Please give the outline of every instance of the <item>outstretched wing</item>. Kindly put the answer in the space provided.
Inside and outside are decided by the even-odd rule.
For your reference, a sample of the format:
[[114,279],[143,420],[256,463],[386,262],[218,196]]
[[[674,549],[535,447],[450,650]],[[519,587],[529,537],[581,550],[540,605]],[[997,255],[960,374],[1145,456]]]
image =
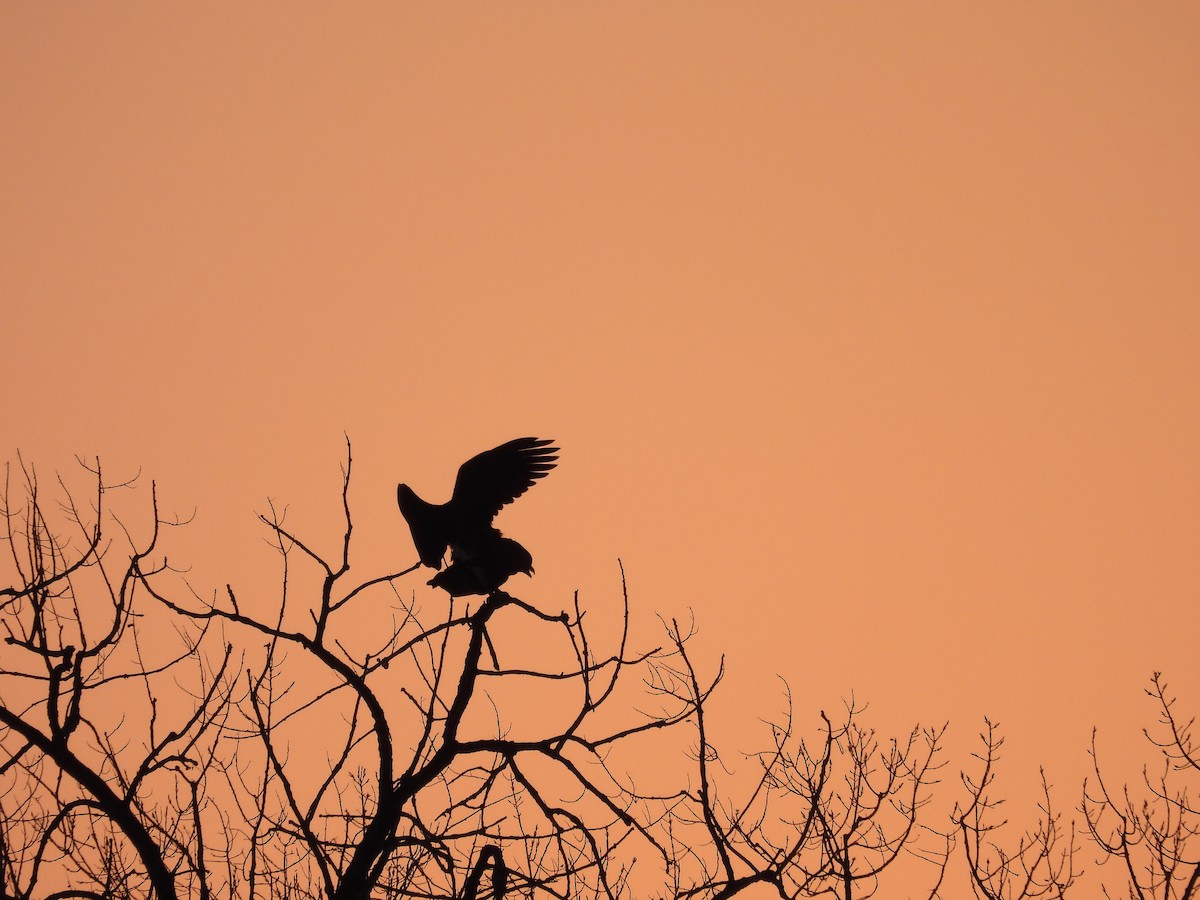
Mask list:
[[410,529],[414,544],[423,564],[432,568],[440,568],[449,540],[446,522],[446,514],[443,507],[427,503],[419,497],[406,484],[399,484],[397,491],[397,499],[400,510]]
[[501,508],[518,497],[556,466],[558,449],[551,440],[527,437],[514,440],[480,454],[460,466],[451,502],[461,524],[471,519],[474,525],[487,525]]

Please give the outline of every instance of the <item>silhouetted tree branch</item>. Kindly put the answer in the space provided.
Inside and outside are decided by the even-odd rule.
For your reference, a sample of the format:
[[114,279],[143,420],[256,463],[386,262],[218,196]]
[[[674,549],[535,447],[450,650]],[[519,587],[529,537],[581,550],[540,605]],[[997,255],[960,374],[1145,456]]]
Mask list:
[[996,777],[996,766],[1003,740],[993,723],[985,718],[985,730],[979,735],[984,749],[973,754],[983,768],[977,776],[962,772],[961,779],[969,793],[969,802],[963,807],[956,807],[952,817],[962,842],[971,887],[975,896],[984,900],[1023,900],[1041,897],[1062,898],[1078,877],[1075,860],[1078,849],[1074,822],[1063,822],[1062,814],[1053,808],[1044,770],[1041,774],[1042,794],[1037,825],[1017,838],[1015,846],[1006,847],[997,841],[1006,821],[996,817],[1003,801],[991,793]]
[[[230,647],[214,670],[192,653],[204,636],[203,630],[179,634],[184,647],[154,663],[142,657],[136,638],[139,587],[165,570],[165,563],[151,564],[162,526],[152,485],[150,534],[138,541],[105,506],[108,495],[129,485],[106,483],[98,464],[90,469],[96,488],[91,510],[81,509],[60,480],[61,528],[48,517],[35,471],[21,462],[16,473],[6,467],[4,509],[9,559],[17,583],[0,591],[6,645],[12,648],[0,669],[4,690],[0,712],[5,756],[0,772],[5,777],[0,883],[7,896],[30,897],[51,878],[82,879],[78,891],[106,896],[134,893],[143,879],[159,898],[176,898],[180,885],[191,885],[206,864],[180,835],[196,822],[205,801],[198,787],[181,799],[166,789],[190,768],[202,768],[228,706]],[[171,723],[164,732],[156,700],[157,684],[166,679],[194,684],[191,709],[172,707],[164,717]],[[140,723],[112,711],[113,702],[127,703],[138,684],[146,694]],[[115,835],[119,834],[138,859],[140,872],[128,865]]]
[[1156,765],[1143,768],[1141,791],[1126,785],[1118,789],[1101,772],[1097,735],[1093,732],[1091,752],[1094,776],[1084,786],[1082,809],[1090,834],[1107,859],[1117,861],[1126,873],[1129,897],[1185,900],[1200,897],[1200,811],[1193,798],[1196,777],[1200,770],[1200,760],[1193,732],[1195,718],[1181,719],[1176,712],[1176,699],[1171,695],[1161,673],[1154,673],[1147,694],[1158,707],[1158,731],[1143,731],[1159,757]]

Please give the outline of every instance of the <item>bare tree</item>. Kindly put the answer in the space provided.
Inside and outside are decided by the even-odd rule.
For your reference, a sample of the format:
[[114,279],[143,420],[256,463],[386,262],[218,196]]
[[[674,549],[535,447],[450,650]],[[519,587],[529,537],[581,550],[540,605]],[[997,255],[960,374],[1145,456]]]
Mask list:
[[928,874],[935,885],[945,854],[919,845],[926,828],[918,822],[935,780],[944,728],[915,728],[903,739],[882,739],[862,724],[862,711],[851,701],[836,724],[822,711],[817,737],[804,739],[795,727],[790,690],[783,722],[770,724],[771,748],[748,754],[754,777],[742,790],[723,790],[721,784],[730,773],[709,731],[705,702],[724,672],[706,684],[700,680],[687,652],[688,633],[673,620],[668,630],[676,650],[678,666],[660,669],[656,690],[694,709],[692,720],[696,732],[694,780],[672,818],[673,894],[680,898],[730,898],[758,883],[772,887],[784,899],[825,895],[846,899],[872,897],[884,875],[906,851],[932,865]]
[[[546,608],[499,590],[471,601],[401,587],[413,567],[361,576],[352,568],[351,455],[347,445],[335,541],[328,548],[292,531],[274,504],[260,517],[280,562],[277,588],[264,594],[227,586],[203,597],[167,564],[159,543],[166,525],[151,484],[147,512],[136,526],[110,508],[113,496],[137,501],[131,484],[107,484],[98,464],[86,468],[95,492],[80,506],[61,479],[48,502],[32,468],[19,462],[6,476],[4,513],[11,585],[0,592],[6,651],[0,665],[0,896],[9,897],[383,898],[617,897],[652,891],[681,900],[723,900],[757,887],[784,897],[866,898],[898,884],[910,895],[939,896],[960,842],[975,895],[990,898],[1062,897],[1075,879],[1073,833],[1046,798],[1038,825],[1006,852],[995,844],[994,764],[1001,742],[988,723],[979,774],[963,776],[969,799],[948,818],[931,804],[942,768],[945,727],[913,729],[897,739],[876,735],[853,700],[836,718],[820,712],[810,732],[798,725],[789,691],[785,715],[767,726],[766,749],[722,750],[713,732],[709,701],[724,675],[724,660],[706,674],[689,651],[695,627],[666,622],[662,644],[636,649],[623,573],[621,597],[605,623],[572,595],[563,608]],[[1169,718],[1175,766],[1192,765],[1189,732]],[[640,763],[674,753],[680,761],[654,783]],[[1172,793],[1179,822],[1187,800]],[[601,650],[597,624],[613,633]]]
[[1200,897],[1200,810],[1193,796],[1200,765],[1193,729],[1195,718],[1182,719],[1176,712],[1176,702],[1160,672],[1153,675],[1146,693],[1156,703],[1159,718],[1157,731],[1143,731],[1158,753],[1157,763],[1143,768],[1140,791],[1125,785],[1117,789],[1101,772],[1097,737],[1094,731],[1091,750],[1094,778],[1085,783],[1082,810],[1091,836],[1108,860],[1116,860],[1126,873],[1128,897],[1185,900]]
[[[615,745],[687,720],[696,710],[686,699],[649,717],[613,704],[633,670],[647,677],[675,648],[629,651],[627,597],[621,635],[611,653],[596,653],[576,596],[569,610],[548,612],[500,591],[471,608],[451,599],[431,621],[394,587],[404,571],[351,581],[350,455],[342,482],[343,537],[333,554],[323,554],[289,531],[274,510],[263,518],[282,560],[280,591],[273,603],[244,606],[231,586],[218,598],[174,597],[161,583],[166,563],[154,561],[160,524],[152,489],[149,535],[140,540],[104,507],[110,486],[95,467],[96,500],[85,514],[64,491],[66,525],[83,537],[78,551],[51,526],[33,470],[21,467],[24,507],[7,503],[8,541],[17,584],[0,594],[8,641],[23,657],[3,667],[0,873],[7,896],[31,897],[45,891],[48,871],[73,896],[269,896],[355,898],[376,894],[472,898],[482,892],[612,897],[622,893],[637,854],[667,855],[652,829],[672,806],[672,798],[644,797],[606,759]],[[552,724],[522,725],[501,705],[506,694],[535,692],[542,685],[569,689],[575,700],[559,705]],[[383,597],[389,610],[374,646],[352,646],[343,622],[352,609]],[[173,624],[180,647],[167,659],[142,652],[154,616]],[[107,597],[110,614],[97,622],[96,590]]]
[[[73,888],[69,896],[136,896],[151,888],[158,897],[174,898],[180,890],[202,894],[208,863],[202,853],[200,822],[208,803],[206,777],[218,760],[213,744],[230,709],[230,647],[212,657],[195,654],[205,630],[180,628],[174,650],[143,648],[137,636],[140,607],[148,598],[145,588],[166,566],[152,563],[162,524],[151,488],[151,520],[144,536],[137,537],[106,509],[106,498],[129,485],[106,483],[98,464],[91,468],[96,491],[88,508],[77,505],[61,483],[60,531],[51,522],[35,471],[23,464],[6,468],[4,509],[5,535],[16,584],[0,591],[0,607],[7,649],[0,670],[3,693],[0,715],[4,756],[0,766],[0,881],[6,896],[31,897],[59,881]],[[157,699],[165,683],[182,686],[170,708],[161,708]]]
[[1052,805],[1050,788],[1043,769],[1041,773],[1042,799],[1038,807],[1038,818],[1035,826],[1017,836],[1015,845],[1006,846],[998,840],[1007,820],[998,818],[999,807],[1005,802],[992,793],[996,776],[996,766],[1003,740],[993,723],[985,718],[985,730],[979,735],[984,748],[972,754],[983,768],[978,774],[962,773],[960,777],[968,792],[967,805],[955,808],[951,818],[961,840],[971,889],[980,900],[1030,900],[1042,897],[1063,898],[1080,875],[1075,865],[1078,848],[1075,822],[1064,821],[1063,814]]

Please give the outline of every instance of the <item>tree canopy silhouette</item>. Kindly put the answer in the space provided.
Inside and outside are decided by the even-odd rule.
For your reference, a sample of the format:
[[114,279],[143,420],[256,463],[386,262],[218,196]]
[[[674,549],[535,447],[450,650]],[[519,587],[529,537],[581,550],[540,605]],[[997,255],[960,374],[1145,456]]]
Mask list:
[[[666,616],[660,640],[645,642],[632,622],[623,568],[619,600],[585,608],[578,595],[530,601],[493,589],[474,610],[455,599],[477,586],[458,562],[439,573],[448,594],[423,609],[420,590],[400,590],[403,571],[351,575],[351,458],[348,447],[341,495],[342,538],[327,549],[286,529],[274,507],[261,518],[280,561],[278,593],[197,592],[165,561],[159,537],[172,520],[161,515],[152,485],[147,515],[130,514],[132,485],[110,482],[92,465],[89,502],[76,502],[64,479],[47,499],[31,466],[9,467],[4,489],[0,605],[0,897],[20,900],[230,898],[377,900],[615,900],[629,896],[727,900],[757,887],[787,900],[821,896],[847,900],[881,894],[915,897],[1060,898],[1075,888],[1081,839],[1120,865],[1128,896],[1200,900],[1200,829],[1193,797],[1200,764],[1191,725],[1158,675],[1150,692],[1162,718],[1154,742],[1162,777],[1146,779],[1147,799],[1096,770],[1083,798],[1082,831],[1052,804],[1049,783],[1025,830],[1005,831],[996,784],[1001,735],[987,719],[978,749],[956,780],[943,778],[945,725],[878,736],[852,700],[840,714],[797,715],[787,688],[785,710],[736,753],[725,748],[709,702],[724,673],[724,660],[705,667],[692,660],[693,627]],[[482,454],[463,466],[452,502],[435,508],[432,536],[415,526],[426,548],[492,530],[491,516],[554,466],[550,442],[526,437]]]

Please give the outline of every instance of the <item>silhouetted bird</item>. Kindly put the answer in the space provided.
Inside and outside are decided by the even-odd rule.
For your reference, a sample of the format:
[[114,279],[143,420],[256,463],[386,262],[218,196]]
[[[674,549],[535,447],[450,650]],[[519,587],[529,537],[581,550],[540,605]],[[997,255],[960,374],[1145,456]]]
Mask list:
[[442,588],[455,597],[477,594],[482,595],[490,594],[503,585],[511,575],[522,572],[528,575],[533,575],[532,558],[528,551],[517,541],[502,536],[499,531],[491,528],[491,535],[477,544],[469,557],[462,550],[456,549],[450,566],[438,573],[427,583],[432,586]]
[[514,500],[555,467],[558,449],[550,441],[525,436],[475,456],[460,467],[452,496],[448,502],[440,505],[428,503],[420,498],[405,484],[399,484],[397,494],[399,507],[409,527],[422,564],[440,569],[448,547],[452,551],[453,563],[444,575],[452,586],[463,587],[468,575],[461,569],[451,576],[449,571],[460,565],[482,570],[474,576],[480,584],[501,583],[517,571],[532,571],[530,555],[520,544],[502,536],[490,523],[502,507]]

